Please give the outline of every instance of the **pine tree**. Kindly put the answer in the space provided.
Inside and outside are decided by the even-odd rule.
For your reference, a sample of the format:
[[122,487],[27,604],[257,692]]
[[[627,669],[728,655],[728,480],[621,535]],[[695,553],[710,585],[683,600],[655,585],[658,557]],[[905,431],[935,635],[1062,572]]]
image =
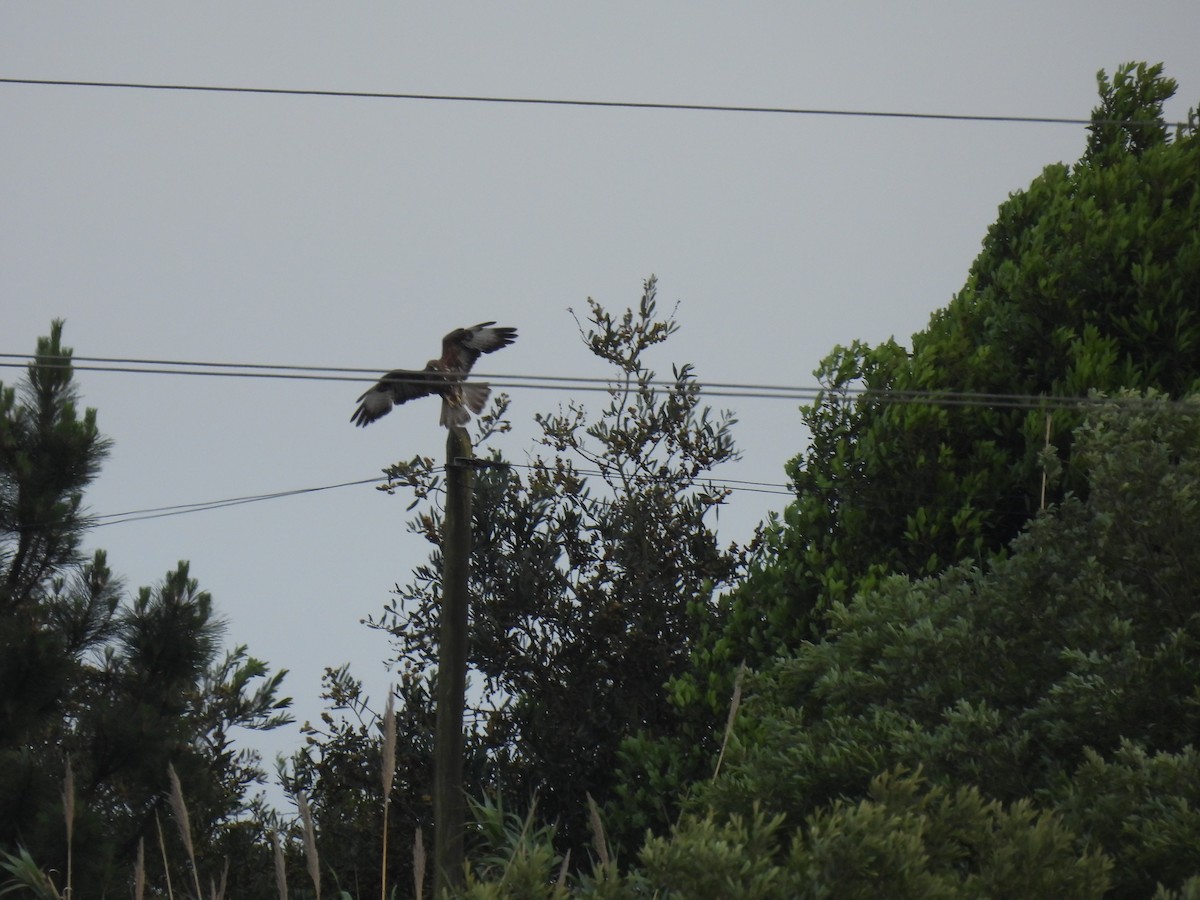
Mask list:
[[[219,844],[254,853],[238,836],[232,820],[250,813],[247,791],[262,775],[256,756],[231,747],[230,727],[271,728],[288,721],[285,711],[290,701],[278,696],[283,673],[272,674],[242,646],[222,653],[223,626],[206,591],[201,591],[183,561],[155,588],[141,588],[129,603],[102,550],[85,560],[79,550],[89,522],[83,503],[84,491],[96,477],[111,445],[97,427],[95,409],[80,410],[69,348],[62,346],[62,321],[54,321],[50,336],[41,339],[25,380],[16,387],[0,386],[0,852],[12,854],[19,848],[46,872],[66,872],[68,852],[64,815],[64,781],[69,765],[74,878],[100,895],[130,877],[138,840],[157,840],[155,817],[167,817],[168,766],[178,771],[202,852]],[[259,866],[244,864],[242,874],[256,872]]]

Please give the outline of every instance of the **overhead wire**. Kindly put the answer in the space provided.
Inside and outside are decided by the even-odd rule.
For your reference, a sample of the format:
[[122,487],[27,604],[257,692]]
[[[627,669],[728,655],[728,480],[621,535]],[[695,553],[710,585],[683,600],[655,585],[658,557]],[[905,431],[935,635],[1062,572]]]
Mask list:
[[[694,103],[652,102],[284,88],[0,77],[0,83],[13,85],[294,96],[646,110],[659,110],[963,122],[1090,126],[1101,125],[1189,127],[1191,123],[1042,116],[973,114]],[[1094,398],[942,391],[883,391],[860,387],[828,388],[809,386],[696,382],[692,385],[705,397],[808,400],[847,398],[893,403],[922,403],[952,406],[1058,409],[1094,402]],[[104,357],[59,358],[78,371],[331,381],[375,381],[381,369],[195,361],[150,360]],[[150,508],[92,517],[94,527],[184,514],[384,481],[378,477],[334,484],[209,501]],[[571,376],[510,375],[489,376],[476,376],[502,388],[564,389],[609,392],[612,388],[612,379]],[[708,482],[722,489],[791,495],[785,484],[730,479]],[[32,358],[27,354],[0,353],[0,359],[19,359],[23,362],[0,362],[2,368],[26,368]],[[677,387],[674,381],[654,381],[647,386],[664,390]]]
[[1070,117],[949,113],[702,103],[660,102],[485,95],[255,87],[192,84],[0,77],[0,84],[16,85],[208,93],[216,93],[386,100],[651,110],[734,113],[962,122],[1086,126],[1103,125],[1188,127],[1186,122],[1163,123],[1157,120],[1114,120]]
[[[377,476],[331,484],[212,500],[130,510],[124,512],[91,516],[90,528],[163,518],[289,497],[388,481],[387,477]],[[910,403],[948,403],[952,405],[997,406],[1017,406],[1016,402],[998,403],[994,400],[1021,401],[1030,408],[1035,401],[1047,409],[1096,402],[1095,398],[1053,398],[1031,395],[970,395],[944,396],[930,392],[897,392],[905,396],[898,398],[890,396],[891,392],[846,388],[839,392],[849,395],[844,399],[863,399]],[[795,492],[791,484],[732,478],[709,478],[697,483],[700,488],[710,487],[732,493],[755,493],[794,497]],[[311,378],[327,378],[330,372],[363,372],[376,370],[342,369],[311,366],[273,367],[307,370]],[[581,382],[574,387],[590,390],[612,390],[609,379],[574,377],[564,380]],[[769,399],[790,399],[787,393],[755,394],[733,393],[720,396],[756,396]],[[810,391],[813,398],[826,389],[768,386],[772,391]],[[591,477],[603,475],[598,469],[576,469],[576,474]],[[534,465],[503,462],[506,467],[534,470]],[[104,371],[159,371],[139,368],[119,368]],[[228,375],[263,375],[267,373],[224,372]],[[656,385],[667,389],[675,386],[674,382],[662,382]],[[245,368],[268,368],[262,364],[245,364]],[[768,387],[725,384],[733,388]],[[526,385],[515,386],[563,387],[563,385]],[[1059,406],[1048,405],[1056,401],[1070,401]],[[18,354],[0,354],[0,358],[12,358]],[[170,374],[200,374],[172,370]],[[534,379],[542,376],[508,376]],[[0,366],[15,366],[17,363],[0,363]],[[186,363],[186,365],[216,365],[200,363]],[[348,375],[334,380],[349,380]],[[700,386],[700,392],[712,394]],[[445,470],[440,465],[435,471]],[[1121,402],[1109,399],[1105,402]]]
[[[95,528],[159,518],[165,518],[246,504],[369,484],[381,484],[389,480],[385,475],[351,481],[208,501],[179,504],[101,515],[90,515],[86,527]],[[698,482],[693,486],[701,490],[709,487],[736,493],[758,493],[796,498],[798,492],[793,484],[780,482],[766,482],[729,478],[709,478]],[[872,487],[872,494],[920,499],[927,496],[927,491],[902,484],[885,484]],[[857,495],[854,501],[855,507],[861,509],[892,509],[881,502],[873,502],[864,495]],[[992,510],[997,513],[1026,515],[1029,509],[1009,507]],[[591,477],[602,475],[598,469],[574,469],[575,474]],[[504,462],[504,467],[535,470],[535,465]],[[436,466],[431,472],[444,472],[445,466]]]
[[[0,362],[0,368],[27,368],[30,364],[49,369],[63,368],[66,362],[73,370],[117,373],[298,379],[322,381],[426,383],[429,375],[421,370],[394,369],[382,375],[383,367],[348,367],[286,364],[241,363],[77,356],[42,356],[26,353],[0,353],[0,359],[25,360],[21,362]],[[861,388],[850,386],[833,389],[824,386],[704,381],[693,377],[686,382],[706,394],[724,390],[736,392],[735,396],[756,395],[769,399],[777,396],[788,399],[843,393],[874,398],[897,397],[907,400],[934,399],[986,405],[1041,402],[1047,399],[1080,403],[1094,402],[1092,397],[990,392],[968,392],[945,389],[910,390]],[[494,374],[472,371],[470,378],[486,381],[493,386],[512,387],[559,388],[566,386],[606,392],[620,386],[620,382],[610,376],[580,376],[510,373]],[[673,389],[681,383],[670,379],[651,379],[638,383],[650,388]],[[92,366],[76,365],[78,361],[121,364]]]
[[[803,399],[862,400],[887,403],[919,403],[971,407],[1060,409],[1101,402],[1132,405],[1138,398],[1050,397],[1043,395],[995,394],[946,391],[891,391],[848,386],[835,389],[807,386],[696,382],[692,385],[700,395],[766,399]],[[372,368],[191,361],[113,357],[45,356],[0,352],[0,367],[25,368],[31,365],[51,369],[69,367],[74,370],[122,373],[297,378],[340,381],[376,381],[378,369]],[[388,481],[383,476],[331,484],[173,505],[136,509],[118,513],[91,516],[90,528],[169,517],[288,497]],[[513,375],[490,376],[476,375],[497,387],[587,390],[608,392],[615,389],[611,377]],[[785,483],[735,479],[706,479],[700,484],[727,491],[794,496],[794,489]],[[678,386],[675,381],[651,381],[647,386],[668,391]],[[579,469],[576,474],[592,476],[603,474],[597,470]],[[1177,406],[1198,412],[1197,405],[1174,401]],[[534,469],[532,465],[504,463],[511,467]],[[76,365],[81,361],[101,363],[95,366]],[[420,373],[413,372],[414,380],[420,381]]]
[[235,497],[212,501],[205,501],[131,510],[119,513],[92,515],[90,526],[94,527],[168,517],[287,497],[320,492],[349,487],[381,482],[387,479],[382,476],[326,485]]
[[[1143,402],[1137,398],[1106,398],[1102,401],[1093,396],[1078,396],[960,391],[948,389],[907,390],[849,385],[832,388],[815,385],[790,385],[692,380],[686,383],[702,397],[804,401],[822,399],[830,402],[856,400],[897,404],[921,404],[956,407],[1053,410],[1071,409],[1100,402],[1134,407]],[[31,365],[54,370],[69,365],[73,370],[110,373],[349,382],[377,382],[382,368],[236,363],[107,357],[61,356],[38,356],[26,353],[0,353],[0,368],[27,368]],[[611,377],[472,373],[472,377],[495,388],[611,392],[616,384]],[[387,373],[388,382],[426,383],[428,379],[421,371],[412,371],[410,380],[399,374]],[[670,391],[678,387],[676,380],[655,379],[643,383],[647,388]],[[92,361],[98,365],[78,365]]]
[[[1190,122],[1017,115],[1000,115],[664,102],[344,90],[115,81],[0,77],[0,84],[36,86],[375,99],[693,111],[1034,124],[1192,127]],[[805,400],[846,398],[867,398],[893,403],[931,403],[954,406],[1060,409],[1093,402],[1092,398],[951,391],[883,391],[862,387],[844,387],[833,391],[820,387],[698,382],[692,383],[704,397]],[[102,365],[74,365],[80,371],[333,381],[374,381],[380,369],[258,364],[232,364],[198,361],[144,360],[98,357],[74,357],[76,362],[94,362]],[[610,379],[565,376],[478,375],[496,387],[557,390],[569,385],[573,390],[609,392]],[[646,386],[663,389],[674,388],[675,382],[657,381]],[[0,358],[30,358],[25,354],[0,354]],[[0,362],[0,368],[26,364]],[[416,372],[413,381],[422,380]]]
[[[384,475],[368,478],[310,487],[234,497],[211,501],[203,501],[131,510],[118,513],[91,515],[88,527],[95,528],[118,524],[171,517],[253,503],[370,484],[377,484],[389,481]],[[735,479],[707,479],[699,484],[733,492],[762,493],[789,496],[795,496],[786,484]],[[598,470],[578,469],[575,474],[597,476],[601,474]],[[532,469],[536,466],[506,463],[508,467]],[[445,466],[438,466],[433,471],[443,471]]]
[[[788,484],[780,482],[765,482],[753,480],[726,478],[704,478],[695,480],[695,485],[699,487],[709,486],[734,492],[745,492],[779,494],[795,496]],[[504,461],[500,465],[510,468],[517,468],[533,471],[547,467],[530,464],[521,464]],[[580,468],[571,470],[573,474],[595,477],[605,474],[598,469]],[[649,481],[666,480],[650,478]]]

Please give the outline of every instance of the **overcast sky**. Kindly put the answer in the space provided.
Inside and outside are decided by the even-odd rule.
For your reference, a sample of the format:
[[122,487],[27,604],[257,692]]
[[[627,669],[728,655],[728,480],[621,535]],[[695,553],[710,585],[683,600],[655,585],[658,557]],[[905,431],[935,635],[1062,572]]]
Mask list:
[[[657,273],[663,310],[677,303],[681,331],[652,359],[659,372],[690,361],[703,381],[804,386],[835,343],[909,339],[960,287],[999,204],[1052,162],[1077,160],[1087,137],[1081,126],[168,91],[0,84],[0,353],[29,353],[54,317],[66,318],[66,343],[82,356],[386,368],[422,366],[449,329],[489,319],[520,328],[519,342],[479,364],[485,374],[603,375],[583,349],[568,308],[585,309],[588,295],[617,311],[638,301],[643,279]],[[687,3],[27,3],[0,1],[0,78],[1010,116],[1086,117],[1096,102],[1095,73],[1129,60],[1162,61],[1181,88],[1167,115],[1181,120],[1200,97],[1200,9],[1195,2]],[[427,544],[405,530],[407,496],[388,497],[364,486],[94,530],[88,548],[103,547],[130,589],[155,582],[183,558],[229,623],[228,640],[285,669],[299,719],[316,718],[321,670],[349,661],[382,703],[387,642],[361,625],[427,555]],[[77,381],[115,450],[87,500],[97,515],[372,478],[396,459],[444,454],[435,401],[407,406],[365,430],[348,423],[360,384],[80,372]],[[743,460],[721,476],[782,484],[784,463],[804,447],[794,401],[713,399],[736,413]],[[786,497],[739,491],[721,517],[722,536],[740,541]],[[536,433],[532,415],[573,399],[563,392],[512,390],[516,460]],[[292,730],[255,743],[270,757],[299,745]],[[575,397],[598,410],[602,395]]]

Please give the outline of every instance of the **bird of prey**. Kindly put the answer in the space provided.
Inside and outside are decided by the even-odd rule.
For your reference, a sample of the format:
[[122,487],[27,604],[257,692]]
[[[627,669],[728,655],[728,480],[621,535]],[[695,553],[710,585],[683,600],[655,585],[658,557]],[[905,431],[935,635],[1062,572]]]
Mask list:
[[440,424],[446,427],[462,425],[469,421],[470,413],[480,414],[490,393],[489,385],[482,383],[465,383],[466,376],[481,354],[493,352],[512,343],[517,337],[516,329],[511,327],[493,327],[495,322],[486,322],[470,327],[457,329],[443,337],[441,358],[428,361],[423,370],[394,370],[382,376],[376,384],[358,398],[359,405],[350,420],[357,426],[365,426],[387,414],[393,407],[419,397],[436,394],[442,398]]

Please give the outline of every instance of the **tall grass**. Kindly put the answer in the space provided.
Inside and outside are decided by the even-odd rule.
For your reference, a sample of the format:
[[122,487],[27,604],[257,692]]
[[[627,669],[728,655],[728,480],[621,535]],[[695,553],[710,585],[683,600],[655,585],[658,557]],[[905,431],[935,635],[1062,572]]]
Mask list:
[[[75,900],[75,852],[74,843],[77,814],[76,782],[73,767],[68,756],[65,765],[61,795],[63,820],[66,839],[66,862],[65,879],[61,891],[51,876],[56,870],[43,870],[27,849],[18,846],[17,852],[0,851],[0,873],[7,873],[10,877],[0,884],[0,897],[15,894],[34,897],[38,900]],[[202,887],[190,817],[180,780],[173,766],[169,764],[167,772],[170,786],[167,798],[192,875],[192,893],[188,892],[189,900],[224,900],[229,881],[230,861],[226,858],[218,880],[210,878],[207,895]],[[147,876],[144,838],[138,838],[128,891],[135,900],[144,900],[147,894]],[[171,878],[171,859],[159,811],[154,809],[154,822],[161,855],[165,897],[174,900],[174,890]],[[282,867],[283,857],[276,835],[272,835],[275,844],[277,873],[281,900],[287,899],[286,881]]]
[[75,813],[75,800],[74,775],[69,754],[66,758],[63,793],[63,807],[66,829],[66,844],[67,862],[66,883],[63,893],[63,898],[73,898],[73,844]]
[[413,871],[415,894],[416,900],[423,900],[423,895],[425,880],[426,856],[423,839],[423,830],[418,826],[414,837],[413,856]]
[[301,820],[303,843],[308,873],[313,883],[316,900],[320,900],[321,894],[321,882],[319,858],[317,848],[315,830],[310,808],[303,790],[296,792],[296,800]]
[[280,900],[287,900],[287,887],[286,864],[282,847],[277,831],[272,831],[270,836],[272,847],[276,885]]
[[145,890],[145,870],[144,847],[144,839],[139,839],[134,872],[134,900],[144,900]]
[[388,839],[390,798],[393,789],[396,760],[396,728],[394,698],[394,688],[390,688],[383,718],[382,757],[383,818],[382,827],[381,880],[381,900],[387,900]]
[[196,892],[195,896],[199,899],[203,896],[199,878],[199,874],[191,831],[190,821],[184,798],[180,781],[173,765],[168,765],[168,774],[171,788],[169,800],[191,868]]
[[598,807],[594,799],[589,792],[586,797],[589,813],[589,824],[593,839],[593,843],[596,850],[599,863],[604,868],[609,868],[612,860]]
[[735,680],[724,734],[719,753],[714,769],[713,778],[714,782],[718,777],[720,770],[735,724],[737,714],[741,701],[746,665],[744,660],[739,667]]
[[173,889],[170,874],[170,867],[169,860],[160,818],[157,810],[155,810],[155,818],[156,828],[163,865],[164,876],[168,900],[174,900]]
[[[40,900],[75,900],[74,877],[75,863],[74,842],[77,813],[76,779],[70,757],[66,759],[61,797],[66,840],[66,879],[61,891],[47,872],[42,870],[27,851],[0,854],[0,871],[11,875],[10,880],[0,885],[0,896],[15,892],[27,892]],[[224,900],[231,863],[226,859],[218,880],[210,878],[207,895],[203,889],[196,842],[181,780],[173,765],[167,765],[169,788],[166,798],[191,875],[191,887],[183,892],[190,900]],[[389,841],[391,800],[394,790],[398,739],[394,691],[390,691],[381,722],[381,785],[383,796],[380,873],[381,900],[394,896],[398,886],[389,884]],[[300,832],[306,865],[316,900],[322,897],[322,880],[313,813],[308,797],[299,789],[294,795],[299,814]],[[145,838],[138,839],[128,890],[134,900],[143,900],[155,890],[148,885]],[[422,828],[415,828],[412,855],[414,897],[424,900],[428,861]],[[159,810],[153,812],[162,869],[162,896],[175,900],[171,856]],[[288,900],[286,848],[278,830],[269,832],[278,900]],[[601,832],[597,838],[602,858],[608,852]],[[532,828],[532,815],[523,823],[523,833]],[[567,859],[556,883],[564,884]],[[341,891],[339,896],[349,898],[351,894]]]
[[[482,870],[468,874],[468,886],[482,887],[478,877],[497,879],[499,886],[520,892],[530,883],[540,882],[546,892],[537,891],[536,897],[563,900],[571,894],[570,853],[560,856],[553,849],[554,826],[535,826],[535,806],[523,817],[505,813],[504,808],[487,800],[475,805],[476,818],[491,853],[480,858]],[[224,900],[231,863],[226,859],[218,880],[210,878],[207,894],[201,886],[196,846],[182,785],[173,767],[168,768],[170,788],[167,798],[192,875],[192,887],[182,893],[190,900]],[[65,886],[61,894],[48,873],[40,868],[26,850],[18,853],[0,853],[0,872],[6,871],[12,878],[0,886],[0,897],[15,892],[41,900],[72,900],[75,888]],[[312,808],[303,790],[295,793],[307,868],[317,900],[323,892]],[[606,837],[596,802],[588,795],[588,810],[597,862],[592,880],[601,882],[615,872],[616,861]],[[417,900],[425,898],[427,859],[422,828],[415,829],[412,854],[413,894]],[[278,900],[288,899],[285,848],[278,831],[269,832]],[[145,900],[148,892],[144,838],[137,843],[129,892],[135,900]],[[161,818],[156,810],[154,817],[162,860],[164,895],[174,900],[170,855]],[[69,842],[73,841],[75,810],[73,775],[64,779],[63,810]],[[395,896],[399,887],[384,880],[381,885],[382,900]],[[340,889],[337,895],[345,900],[361,896]],[[394,751],[384,742],[383,757],[394,759]],[[494,896],[489,891],[479,894],[469,889],[470,896]],[[385,863],[381,870],[385,879],[388,871]],[[384,782],[385,798],[390,786]],[[74,870],[68,862],[68,874]]]
[[210,880],[211,900],[224,900],[224,896],[226,888],[229,869],[229,861],[226,857],[224,864],[220,880],[214,887]]
[[11,878],[0,887],[0,894],[23,892],[29,892],[38,900],[64,900],[63,895],[59,893],[50,876],[40,869],[27,849],[19,847],[16,853],[8,852],[0,852],[0,869],[8,872]]

